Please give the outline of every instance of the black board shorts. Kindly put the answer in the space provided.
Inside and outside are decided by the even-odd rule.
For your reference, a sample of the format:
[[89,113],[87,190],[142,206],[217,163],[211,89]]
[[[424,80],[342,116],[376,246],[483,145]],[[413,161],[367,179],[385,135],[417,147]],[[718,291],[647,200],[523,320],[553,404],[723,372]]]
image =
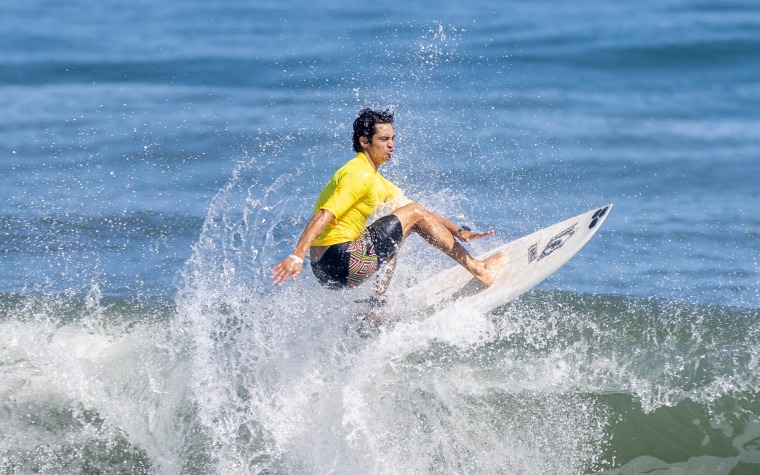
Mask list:
[[320,260],[316,262],[311,262],[312,271],[317,279],[323,286],[333,289],[339,289],[355,287],[368,279],[375,271],[394,258],[398,252],[403,238],[402,226],[398,218],[394,215],[388,215],[377,220],[373,223],[357,238],[353,241],[331,245],[325,252]]

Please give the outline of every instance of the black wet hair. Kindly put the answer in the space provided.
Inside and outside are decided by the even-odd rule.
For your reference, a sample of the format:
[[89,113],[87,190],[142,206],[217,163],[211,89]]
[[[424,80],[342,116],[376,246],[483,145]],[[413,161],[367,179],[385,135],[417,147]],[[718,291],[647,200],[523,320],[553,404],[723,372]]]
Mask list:
[[360,153],[362,149],[359,139],[366,136],[370,143],[375,132],[375,126],[378,124],[392,124],[394,119],[394,112],[389,109],[382,111],[375,110],[367,108],[360,111],[353,125],[353,150]]

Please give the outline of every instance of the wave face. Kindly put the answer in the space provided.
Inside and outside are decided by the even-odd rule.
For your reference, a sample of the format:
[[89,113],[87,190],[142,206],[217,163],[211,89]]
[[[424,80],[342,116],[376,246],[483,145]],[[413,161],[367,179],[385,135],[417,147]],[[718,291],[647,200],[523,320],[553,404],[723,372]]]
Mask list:
[[107,471],[126,473],[354,473],[358,468],[368,473],[645,473],[654,469],[706,473],[750,473],[757,468],[760,436],[758,396],[758,315],[756,311],[548,291],[536,292],[488,316],[441,314],[420,321],[399,316],[394,328],[368,340],[357,336],[356,316],[332,299],[323,301],[296,287],[268,297],[218,282],[214,290],[194,284],[174,306],[146,306],[120,300],[63,301],[46,296],[34,299],[5,296],[2,326],[3,376],[0,387],[3,403],[2,432],[15,434],[0,443],[4,468],[13,472],[72,473]]

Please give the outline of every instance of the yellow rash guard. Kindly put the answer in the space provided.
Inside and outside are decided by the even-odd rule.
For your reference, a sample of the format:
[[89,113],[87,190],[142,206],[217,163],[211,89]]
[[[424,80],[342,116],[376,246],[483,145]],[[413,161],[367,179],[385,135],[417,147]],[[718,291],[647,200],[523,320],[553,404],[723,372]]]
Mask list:
[[315,213],[322,208],[329,211],[336,217],[316,239],[312,245],[323,246],[352,241],[358,237],[364,231],[368,219],[382,202],[393,198],[398,192],[398,188],[373,168],[364,154],[360,152],[337,171],[323,189],[318,198],[314,209]]

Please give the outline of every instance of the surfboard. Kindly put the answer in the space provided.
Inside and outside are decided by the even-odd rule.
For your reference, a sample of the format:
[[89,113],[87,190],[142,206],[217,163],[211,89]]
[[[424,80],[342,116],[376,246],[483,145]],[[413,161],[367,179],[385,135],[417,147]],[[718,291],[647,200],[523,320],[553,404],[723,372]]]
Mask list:
[[431,313],[452,304],[463,305],[474,311],[484,313],[490,311],[515,299],[540,283],[559,269],[581,250],[601,226],[609,214],[613,204],[609,204],[557,223],[491,250],[477,257],[481,260],[500,251],[505,254],[497,273],[496,281],[487,289],[465,269],[458,265],[444,271],[402,292],[402,301],[405,307],[418,313]]

